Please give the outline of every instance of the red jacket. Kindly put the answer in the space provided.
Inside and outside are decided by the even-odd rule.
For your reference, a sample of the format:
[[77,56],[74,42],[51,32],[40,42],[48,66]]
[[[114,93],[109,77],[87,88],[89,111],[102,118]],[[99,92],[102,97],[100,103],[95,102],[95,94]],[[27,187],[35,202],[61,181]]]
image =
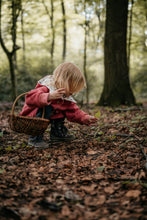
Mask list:
[[41,85],[38,83],[35,89],[30,91],[26,96],[25,99],[25,104],[20,114],[20,115],[24,116],[28,116],[35,117],[38,110],[38,109],[44,107],[42,106],[51,105],[53,108],[53,115],[49,118],[54,119],[65,117],[70,121],[72,122],[76,122],[80,124],[89,124],[88,120],[89,120],[90,115],[80,110],[77,105],[73,102],[61,99],[48,101],[48,97],[49,89],[45,86]]

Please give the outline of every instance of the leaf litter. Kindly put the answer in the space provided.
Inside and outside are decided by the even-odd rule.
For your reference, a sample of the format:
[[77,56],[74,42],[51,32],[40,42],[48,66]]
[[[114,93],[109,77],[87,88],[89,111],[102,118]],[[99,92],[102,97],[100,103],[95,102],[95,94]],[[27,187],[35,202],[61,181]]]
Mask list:
[[[66,122],[67,127],[76,135],[76,139],[72,142],[58,145],[49,145],[49,148],[36,150],[27,146],[28,135],[18,134],[10,130],[7,119],[8,109],[0,111],[0,210],[1,219],[20,219],[24,220],[29,219],[35,220],[42,219],[72,219],[81,220],[98,219],[102,220],[107,219],[147,219],[147,157],[147,135],[146,131],[147,124],[146,111],[146,107],[123,107],[119,108],[97,107],[91,104],[89,108],[83,107],[84,110],[98,118],[98,123],[90,127],[79,125],[74,123]],[[48,141],[50,127],[45,133],[45,140]]]

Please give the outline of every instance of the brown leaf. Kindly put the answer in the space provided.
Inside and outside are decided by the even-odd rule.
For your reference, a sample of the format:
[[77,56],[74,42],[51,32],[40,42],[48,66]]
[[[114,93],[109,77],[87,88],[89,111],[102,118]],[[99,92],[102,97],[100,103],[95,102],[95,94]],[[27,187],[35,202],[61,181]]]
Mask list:
[[65,168],[63,167],[71,168],[72,166],[72,164],[70,160],[64,160],[62,161],[57,164],[58,168]]
[[65,204],[62,208],[61,214],[64,216],[69,216],[71,212],[70,211],[69,207],[66,205]]
[[101,205],[105,203],[106,199],[106,196],[104,195],[99,195],[98,198],[97,205]]
[[126,162],[130,164],[136,164],[136,163],[138,159],[139,158],[136,158],[129,156],[126,158]]
[[98,153],[98,152],[91,149],[87,151],[87,154],[90,155],[94,155]]
[[76,194],[72,191],[66,191],[65,194],[65,198],[69,201],[80,201],[83,199],[77,194]]
[[40,167],[38,171],[42,173],[42,171],[43,173],[45,168],[44,167]]
[[97,186],[97,184],[93,184],[90,186],[81,186],[80,189],[84,190],[86,193],[93,194],[94,191],[95,193],[95,189]]
[[96,206],[97,204],[96,205],[97,201],[97,198],[93,198],[90,196],[86,196],[85,199],[84,203],[88,206]]
[[94,179],[99,180],[100,180],[104,179],[104,175],[100,173],[98,175],[97,173],[94,177]]
[[109,187],[105,187],[104,190],[105,192],[109,194],[113,194],[114,192],[114,188],[111,186],[107,186]]
[[125,195],[126,197],[130,197],[137,198],[141,193],[141,191],[139,190],[132,190],[128,191]]

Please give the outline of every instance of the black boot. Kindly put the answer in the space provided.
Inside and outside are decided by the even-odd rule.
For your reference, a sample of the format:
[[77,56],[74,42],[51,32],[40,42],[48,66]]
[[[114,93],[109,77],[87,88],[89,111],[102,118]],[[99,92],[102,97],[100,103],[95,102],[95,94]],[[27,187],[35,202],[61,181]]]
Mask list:
[[28,142],[28,146],[34,146],[36,148],[40,149],[44,149],[49,147],[49,144],[44,141],[43,139],[43,135],[37,136],[31,136],[30,134]]
[[54,142],[66,141],[70,141],[74,139],[75,138],[74,135],[70,134],[69,133],[67,128],[65,127],[64,122],[64,118],[59,118],[61,119],[54,119],[50,120],[51,124],[50,140]]

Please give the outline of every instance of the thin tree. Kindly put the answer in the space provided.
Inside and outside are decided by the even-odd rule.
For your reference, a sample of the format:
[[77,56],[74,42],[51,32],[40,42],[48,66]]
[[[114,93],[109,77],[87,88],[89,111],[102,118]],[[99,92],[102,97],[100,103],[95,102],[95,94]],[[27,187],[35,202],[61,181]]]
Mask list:
[[[84,30],[84,40],[83,45],[84,43],[83,52],[84,50],[83,59],[83,71],[85,78],[87,86],[86,91],[86,103],[89,104],[89,84],[88,80],[87,63],[87,53],[88,41],[88,37],[90,29],[91,14],[89,13],[92,13],[88,10],[91,3],[89,0],[80,0],[77,2],[74,1],[74,9],[76,13],[81,13],[83,15],[84,13],[84,22],[82,22],[81,26]],[[79,5],[83,7],[78,7],[76,3],[81,4]]]
[[52,32],[51,39],[51,47],[50,51],[51,57],[51,63],[53,67],[54,64],[54,56],[55,40],[55,34],[54,19],[54,1],[52,0],[50,0],[51,10],[49,10],[49,9],[45,3],[45,2],[46,1],[42,0],[42,2],[44,6],[46,13],[48,16],[50,20],[51,34]]
[[126,47],[127,43],[127,27],[128,5],[128,0],[107,0],[106,7],[106,23],[105,32],[104,55],[104,61],[105,71],[104,86],[102,94],[98,104],[101,105],[106,105],[115,106],[123,104],[124,105],[130,105],[135,104],[135,99],[132,91],[130,85],[129,75],[129,71],[127,61],[127,51]]
[[88,105],[89,101],[89,86],[88,82],[87,67],[87,38],[89,26],[89,21],[87,20],[86,7],[86,1],[84,0],[84,11],[85,15],[84,19],[85,17],[84,22],[84,27],[83,25],[84,29],[84,50],[83,65],[83,72],[85,77],[86,83],[87,81],[86,96],[86,102]]
[[22,43],[23,55],[23,59],[24,67],[26,62],[25,49],[26,49],[25,42],[25,38],[24,23],[24,11],[22,3],[21,4],[21,27],[22,39]]
[[105,1],[101,0],[95,0],[95,13],[97,17],[98,21],[99,31],[98,29],[97,42],[97,47],[98,45],[101,41],[103,41],[104,29],[104,24],[103,26],[104,22],[104,17],[103,19],[105,12]]
[[66,49],[67,35],[66,20],[66,16],[65,7],[64,0],[61,0],[61,4],[63,19],[62,18],[63,24],[63,49],[62,56],[63,62],[65,60],[66,54]]
[[17,28],[17,20],[19,15],[20,9],[20,1],[11,0],[12,15],[11,19],[12,23],[11,29],[12,45],[12,49],[10,52],[6,46],[2,36],[2,0],[0,0],[0,43],[2,47],[3,51],[4,51],[8,59],[10,71],[11,80],[12,90],[12,99],[14,100],[16,97],[16,83],[15,68],[15,64],[14,64],[16,52],[20,47],[16,44]]
[[127,58],[128,62],[128,67],[130,70],[130,63],[131,49],[131,45],[132,31],[132,20],[133,10],[134,0],[131,0],[131,6],[129,20],[129,26],[128,41],[128,54]]

